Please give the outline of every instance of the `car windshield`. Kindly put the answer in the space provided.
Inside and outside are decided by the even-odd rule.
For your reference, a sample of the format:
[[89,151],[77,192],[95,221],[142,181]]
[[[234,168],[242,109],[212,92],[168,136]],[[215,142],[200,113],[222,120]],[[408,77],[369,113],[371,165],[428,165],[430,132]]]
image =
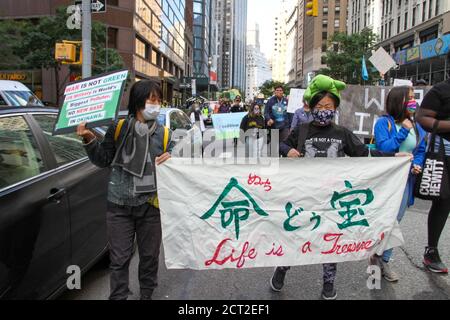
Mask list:
[[[3,93],[8,101],[13,105],[16,106],[44,106],[42,102],[35,96],[33,94],[31,91],[3,91]],[[34,97],[34,102],[29,103],[30,97]]]

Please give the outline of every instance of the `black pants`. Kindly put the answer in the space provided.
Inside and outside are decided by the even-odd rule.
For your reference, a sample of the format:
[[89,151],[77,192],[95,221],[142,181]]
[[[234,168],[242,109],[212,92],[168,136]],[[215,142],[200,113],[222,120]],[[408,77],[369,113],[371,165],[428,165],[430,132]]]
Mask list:
[[133,247],[135,235],[137,239],[139,256],[139,277],[141,296],[151,296],[154,290],[157,286],[157,277],[161,239],[162,235],[161,228],[160,214],[159,210],[147,204],[137,207],[119,206],[108,202],[107,219],[107,227],[111,261],[110,268],[111,273],[110,278],[110,300],[127,300],[129,292],[129,266],[133,251]]

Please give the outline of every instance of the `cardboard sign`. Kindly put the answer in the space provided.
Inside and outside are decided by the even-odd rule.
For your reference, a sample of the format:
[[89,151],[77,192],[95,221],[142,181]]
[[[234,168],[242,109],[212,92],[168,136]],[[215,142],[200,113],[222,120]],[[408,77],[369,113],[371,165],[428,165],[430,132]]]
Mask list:
[[116,118],[124,87],[128,74],[128,70],[124,70],[93,77],[69,84],[66,88],[64,93],[65,97],[53,133],[55,135],[70,133],[76,131],[77,126],[83,122],[88,122],[87,128],[90,128],[108,125]]
[[289,113],[294,113],[299,109],[303,107],[303,97],[306,90],[302,89],[292,89],[290,90],[289,101],[287,111]]

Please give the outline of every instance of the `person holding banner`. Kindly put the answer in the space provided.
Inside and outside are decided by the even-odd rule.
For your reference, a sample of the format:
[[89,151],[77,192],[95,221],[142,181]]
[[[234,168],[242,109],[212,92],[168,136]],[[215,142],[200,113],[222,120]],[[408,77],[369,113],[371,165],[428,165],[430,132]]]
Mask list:
[[133,244],[136,235],[139,252],[139,276],[141,300],[151,300],[153,292],[157,285],[157,277],[161,239],[161,226],[160,215],[156,184],[156,167],[169,159],[172,146],[169,129],[159,125],[157,119],[160,112],[162,93],[159,85],[152,81],[138,81],[131,89],[128,107],[128,118],[112,124],[108,129],[103,141],[98,141],[92,131],[86,129],[86,123],[80,124],[77,130],[78,135],[82,137],[90,160],[98,167],[112,167],[108,191],[107,218],[108,239],[110,250],[110,300],[127,300],[129,293],[129,266],[133,253]]
[[[433,132],[433,128],[436,124],[437,131],[435,150],[438,150],[443,142],[445,151],[447,172],[450,172],[450,80],[447,80],[434,86],[425,96],[417,115],[417,120],[427,132]],[[448,268],[441,260],[438,248],[439,240],[449,216],[450,210],[450,198],[445,199],[440,198],[433,201],[431,209],[428,218],[428,246],[426,247],[423,261],[424,265],[431,271],[437,273],[448,273]],[[447,56],[448,63],[450,63],[450,51]]]
[[[282,153],[290,158],[297,158],[301,157],[314,158],[320,157],[333,158],[349,156],[354,157],[381,156],[392,156],[397,155],[393,152],[383,152],[375,150],[369,150],[367,146],[360,141],[351,131],[344,127],[334,124],[333,121],[336,111],[340,104],[340,92],[346,88],[346,84],[323,75],[318,75],[312,81],[305,93],[304,97],[311,109],[313,118],[313,122],[303,124],[297,127],[281,145],[280,149]],[[338,296],[334,286],[337,270],[337,264],[323,264],[323,284],[322,297],[326,300],[334,300]],[[280,291],[284,285],[285,276],[290,267],[277,267],[270,281],[271,288],[275,291]],[[399,156],[410,156],[409,154],[399,153]]]
[[[414,154],[414,159],[397,218],[399,223],[404,216],[407,208],[414,204],[414,189],[416,177],[422,170],[425,158],[426,146],[426,133],[418,123],[414,120],[414,116],[417,106],[414,95],[414,88],[406,86],[394,87],[390,92],[386,100],[386,107],[387,115],[379,118],[375,126],[375,131],[376,148],[381,151],[392,152],[405,152]],[[390,267],[388,264],[394,251],[391,249],[384,252],[383,256],[373,255],[370,260],[370,265],[378,265],[382,272],[383,277],[390,282],[398,282],[399,276]]]
[[262,149],[264,145],[264,138],[260,137],[259,130],[265,129],[265,121],[262,115],[260,107],[255,103],[250,107],[249,113],[242,119],[240,127],[241,130],[246,133],[250,130],[252,131],[252,136],[246,137],[250,147],[251,153],[251,157],[257,158],[261,157]]

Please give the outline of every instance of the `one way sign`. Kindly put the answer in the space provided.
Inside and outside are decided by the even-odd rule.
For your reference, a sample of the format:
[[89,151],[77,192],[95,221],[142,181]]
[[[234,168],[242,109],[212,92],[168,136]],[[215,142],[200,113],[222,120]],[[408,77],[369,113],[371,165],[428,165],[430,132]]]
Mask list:
[[[106,0],[91,0],[91,12],[96,13],[102,13],[106,12]],[[81,7],[82,1],[83,0],[75,0],[75,5],[80,5]]]

